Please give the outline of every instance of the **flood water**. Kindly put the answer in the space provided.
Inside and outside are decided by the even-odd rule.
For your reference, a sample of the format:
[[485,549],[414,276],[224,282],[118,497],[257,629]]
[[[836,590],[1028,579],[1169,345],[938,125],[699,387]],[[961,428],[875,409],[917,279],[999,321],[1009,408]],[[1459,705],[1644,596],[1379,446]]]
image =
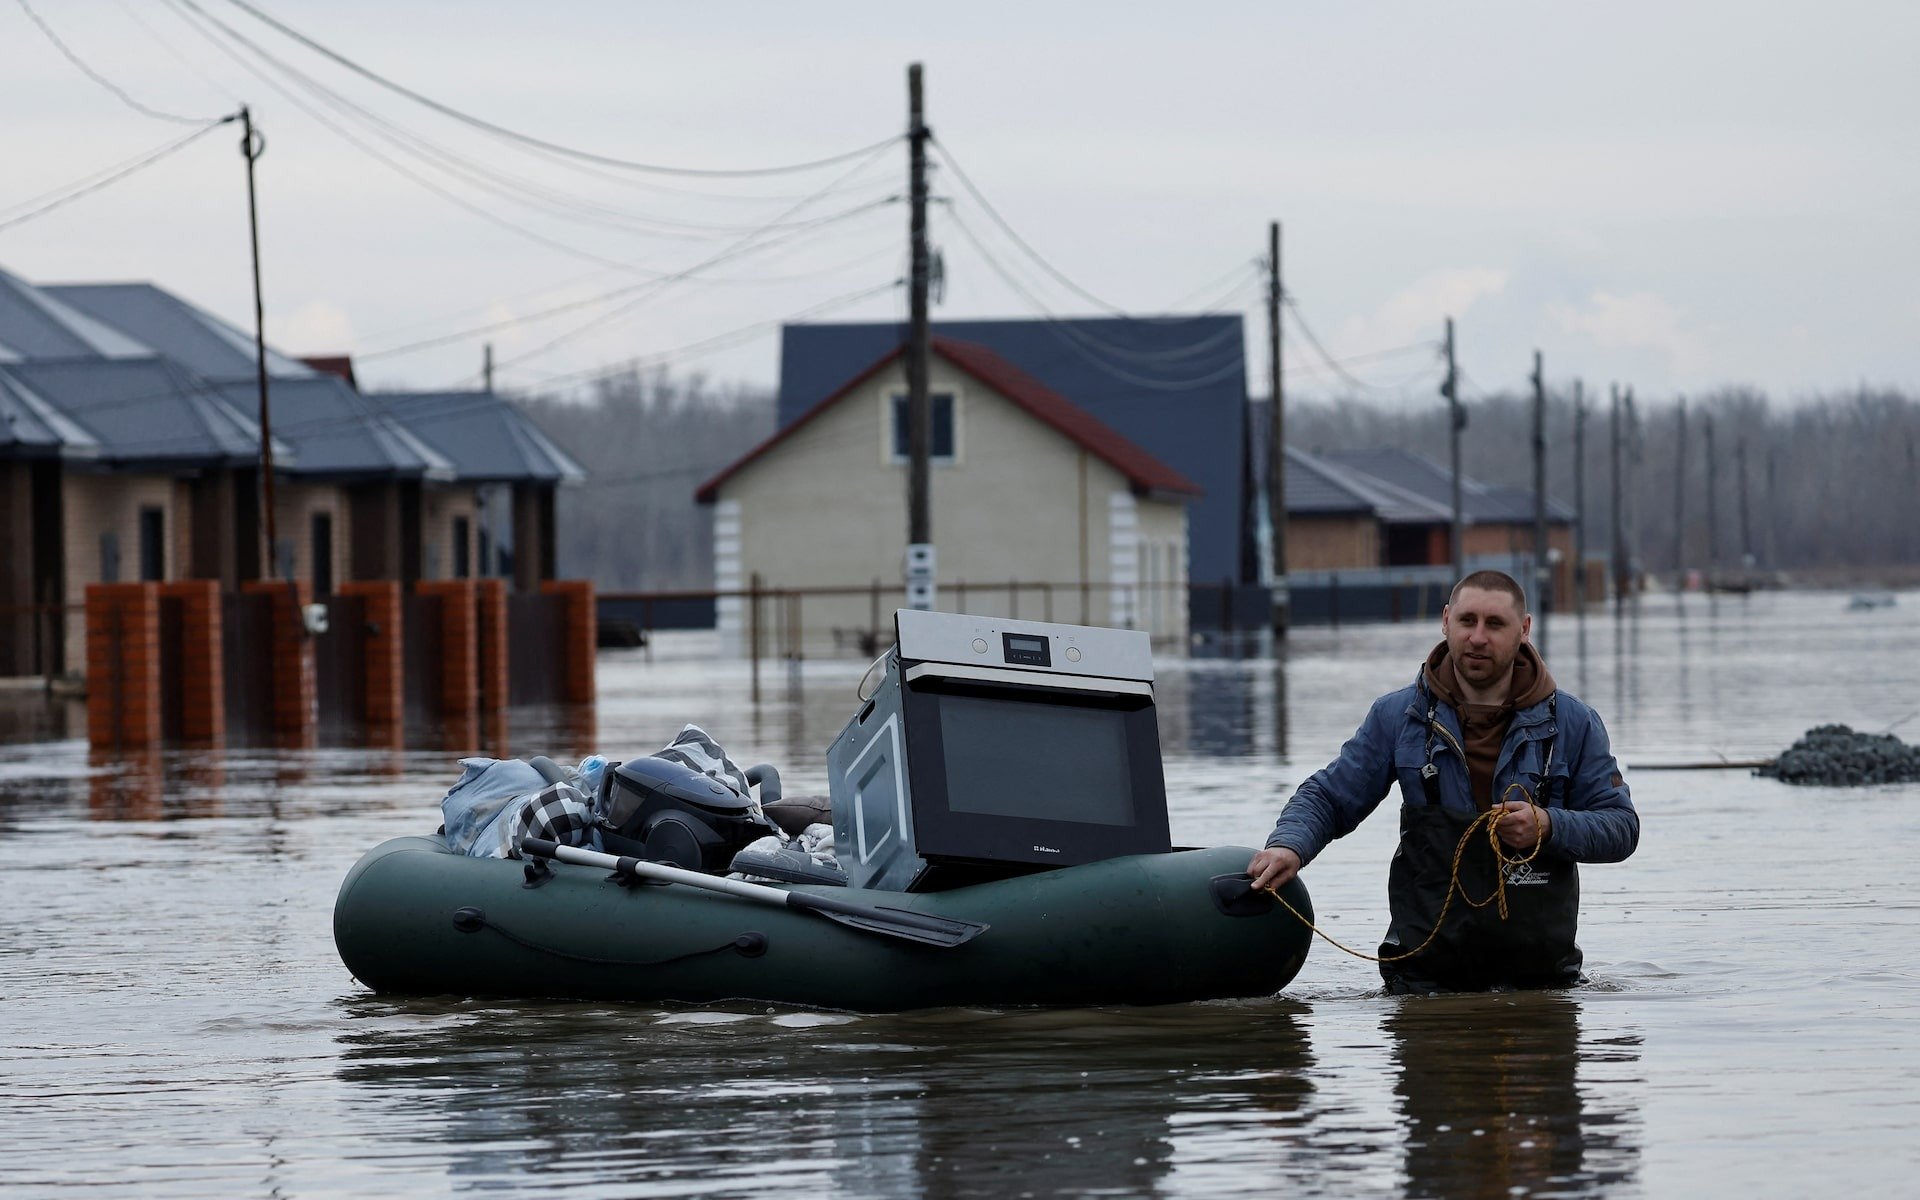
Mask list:
[[[854,1016],[747,1004],[689,1007],[382,999],[350,980],[331,943],[331,904],[358,854],[389,836],[434,830],[453,750],[290,749],[95,759],[77,740],[0,745],[0,1120],[9,1153],[0,1192],[11,1195],[296,1196],[499,1192],[588,1196],[1515,1196],[1904,1193],[1920,1163],[1920,902],[1920,786],[1797,790],[1735,770],[1657,768],[1771,756],[1817,722],[1920,735],[1920,596],[1874,612],[1847,612],[1844,594],[1770,594],[1744,598],[1648,598],[1633,617],[1556,618],[1546,636],[1550,668],[1606,717],[1644,821],[1635,858],[1585,870],[1582,936],[1592,983],[1566,992],[1423,998],[1383,997],[1374,967],[1318,942],[1294,986],[1276,999],[1149,1008]],[[1331,757],[1376,694],[1407,682],[1438,631],[1432,623],[1297,630],[1282,660],[1164,659],[1158,693],[1176,842],[1259,845],[1291,786]],[[741,760],[779,764],[791,794],[824,790],[823,748],[850,713],[859,662],[808,662],[795,692],[784,669],[767,668],[755,708],[745,664],[712,664],[702,635],[678,635],[642,652],[603,653],[597,715],[517,713],[482,736],[515,752],[642,754],[694,720]],[[1305,872],[1325,928],[1362,947],[1382,932],[1393,801]]]

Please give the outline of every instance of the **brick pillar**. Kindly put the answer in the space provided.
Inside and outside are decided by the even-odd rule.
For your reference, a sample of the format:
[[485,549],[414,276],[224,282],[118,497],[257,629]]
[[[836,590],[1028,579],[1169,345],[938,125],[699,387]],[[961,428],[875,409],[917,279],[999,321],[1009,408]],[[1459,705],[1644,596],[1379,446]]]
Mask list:
[[342,596],[362,597],[365,608],[366,633],[364,647],[365,717],[368,727],[398,726],[403,723],[404,703],[402,595],[399,582],[391,580],[362,580],[342,583],[336,588]]
[[440,596],[442,602],[440,659],[442,687],[442,714],[463,715],[477,711],[479,692],[478,606],[474,581],[470,579],[422,580],[415,583],[416,594]]
[[312,642],[305,631],[301,609],[309,602],[308,584],[278,580],[250,580],[243,583],[242,591],[251,594],[266,594],[272,598],[272,724],[278,734],[303,734],[315,727],[317,720],[317,699],[316,672]]
[[190,741],[216,741],[225,738],[224,651],[220,581],[208,579],[168,582],[157,585],[160,598],[177,598],[181,603],[181,615],[178,693],[181,701],[180,736]]
[[485,578],[477,581],[478,657],[480,704],[483,710],[491,712],[504,708],[508,697],[507,624],[507,582],[500,578]]
[[541,583],[541,593],[562,597],[563,643],[565,647],[562,666],[562,696],[567,703],[591,704],[596,698],[595,659],[597,639],[597,617],[593,584],[585,580],[548,580]]
[[153,583],[89,584],[85,590],[85,631],[89,744],[97,748],[156,746],[162,739],[159,636],[159,595]]

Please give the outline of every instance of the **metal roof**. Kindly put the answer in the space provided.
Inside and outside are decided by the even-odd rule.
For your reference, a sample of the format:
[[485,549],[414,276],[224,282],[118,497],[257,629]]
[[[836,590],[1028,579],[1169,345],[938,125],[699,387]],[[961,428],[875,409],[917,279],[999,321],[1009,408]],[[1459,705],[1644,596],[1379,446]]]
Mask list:
[[[930,340],[931,351],[987,385],[1023,410],[1120,472],[1135,489],[1197,497],[1201,488],[1118,433],[983,346],[937,335]],[[697,501],[711,503],[726,480],[780,443],[903,355],[905,348],[897,345],[810,409],[711,478],[696,491]]]
[[585,480],[586,471],[506,397],[486,392],[375,393],[372,398],[384,402],[402,425],[437,448],[451,463],[457,479],[468,482],[541,482],[570,485]]
[[150,356],[151,350],[134,339],[47,294],[44,290],[0,269],[0,361],[21,361],[42,358],[102,357],[111,358]]
[[[1241,316],[1209,314],[1160,317],[939,321],[932,324],[933,334],[983,346],[1204,490],[1188,507],[1190,573],[1196,578],[1237,577],[1240,568],[1242,409],[1245,399],[1245,357]],[[906,339],[903,323],[790,324],[783,328],[779,420],[784,428]]]
[[[259,428],[250,416],[233,408],[216,390],[168,360],[156,356],[142,359],[66,359],[0,364],[0,373],[59,411],[97,442],[100,459],[123,464],[148,463],[172,466],[201,465],[252,465],[259,456]],[[291,449],[276,437],[273,444],[278,465],[293,466],[297,460]]]
[[[1451,469],[1421,454],[1389,447],[1358,450],[1321,451],[1320,457],[1422,498],[1441,507],[1440,520],[1451,520]],[[1534,496],[1531,489],[1489,484],[1463,476],[1461,489],[1463,517],[1470,523],[1528,523],[1534,519]],[[1575,518],[1572,508],[1549,497],[1546,506],[1547,519],[1552,522],[1570,522]]]
[[[201,378],[220,381],[254,377],[257,371],[254,335],[148,282],[41,285],[40,292],[82,311],[187,367]],[[267,370],[272,377],[311,377],[317,373],[302,362],[268,349]]]
[[[362,395],[333,374],[308,377],[275,379],[269,385],[270,419],[275,438],[291,446],[298,462],[293,472],[302,475],[455,478],[454,463],[404,425],[381,399]],[[257,380],[249,379],[214,385],[233,406],[249,413],[257,411]]]
[[9,456],[86,458],[97,457],[100,449],[97,439],[32,390],[0,369],[0,452]]

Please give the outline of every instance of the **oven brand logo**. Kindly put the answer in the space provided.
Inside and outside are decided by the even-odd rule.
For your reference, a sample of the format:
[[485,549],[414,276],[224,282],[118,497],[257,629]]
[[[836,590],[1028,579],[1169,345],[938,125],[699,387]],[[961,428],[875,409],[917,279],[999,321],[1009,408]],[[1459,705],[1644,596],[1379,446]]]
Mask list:
[[1058,854],[1062,852],[1059,849],[1037,844],[1032,847],[1033,852],[1053,854]]

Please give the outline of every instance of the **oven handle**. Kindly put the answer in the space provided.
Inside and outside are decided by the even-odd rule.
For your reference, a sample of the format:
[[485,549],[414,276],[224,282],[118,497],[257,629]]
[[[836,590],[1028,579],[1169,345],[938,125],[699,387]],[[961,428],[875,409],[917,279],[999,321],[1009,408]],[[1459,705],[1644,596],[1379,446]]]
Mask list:
[[908,667],[904,674],[904,682],[911,683],[921,678],[948,679],[1008,685],[1046,691],[1070,691],[1096,694],[1153,697],[1152,684],[1140,681],[1102,678],[959,664],[921,663]]

